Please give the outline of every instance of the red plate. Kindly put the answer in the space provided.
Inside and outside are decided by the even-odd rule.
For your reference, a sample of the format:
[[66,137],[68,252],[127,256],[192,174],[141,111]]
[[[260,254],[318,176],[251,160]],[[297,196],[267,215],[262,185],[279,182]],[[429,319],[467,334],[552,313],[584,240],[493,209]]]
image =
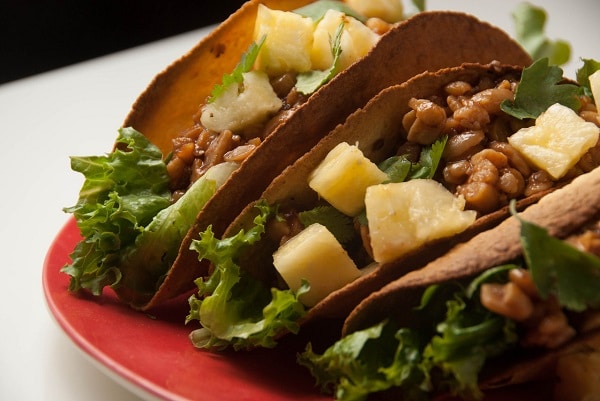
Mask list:
[[[233,352],[213,353],[194,348],[187,337],[192,328],[183,323],[188,310],[185,298],[153,312],[153,316],[137,312],[119,302],[112,292],[108,291],[100,298],[73,294],[67,291],[69,277],[59,271],[69,261],[69,255],[80,238],[74,220],[70,220],[58,234],[50,248],[45,261],[43,273],[43,285],[49,309],[60,326],[76,345],[113,376],[150,397],[172,400],[253,400],[270,401],[296,399],[309,400],[328,400],[332,399],[320,394],[307,370],[296,364],[295,359],[297,353],[303,350],[307,339],[300,336],[287,336],[276,349],[267,350],[263,349],[250,352]],[[518,393],[490,395],[486,400],[497,400],[504,399],[533,401],[537,399],[549,399],[547,385],[541,395],[538,388],[521,389]]]

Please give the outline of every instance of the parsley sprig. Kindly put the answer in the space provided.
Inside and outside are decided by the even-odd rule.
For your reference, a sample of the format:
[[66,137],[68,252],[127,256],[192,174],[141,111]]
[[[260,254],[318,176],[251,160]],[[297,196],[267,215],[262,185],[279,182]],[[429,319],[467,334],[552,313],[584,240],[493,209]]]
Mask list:
[[505,100],[501,105],[502,110],[508,114],[520,119],[536,118],[553,104],[559,103],[576,111],[580,108],[580,102],[578,96],[582,94],[583,90],[580,86],[573,84],[563,83],[563,70],[559,67],[554,65],[550,65],[548,58],[543,58],[538,60],[528,67],[523,70],[522,76],[513,101]]

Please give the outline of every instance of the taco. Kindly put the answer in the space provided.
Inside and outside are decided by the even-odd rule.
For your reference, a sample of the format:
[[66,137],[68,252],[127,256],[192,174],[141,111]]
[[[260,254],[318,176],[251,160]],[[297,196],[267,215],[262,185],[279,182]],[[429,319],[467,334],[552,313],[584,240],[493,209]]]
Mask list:
[[[599,293],[600,283],[600,169],[577,177],[573,182],[545,197],[519,214],[515,213],[495,228],[483,232],[420,269],[407,274],[366,298],[346,319],[342,339],[322,353],[317,353],[309,346],[299,359],[325,387],[334,388],[338,399],[365,399],[368,394],[376,393],[383,398],[394,395],[397,399],[426,399],[446,393],[465,399],[481,399],[489,389],[547,379],[546,388],[562,380],[557,387],[556,400],[579,399],[598,393],[597,363],[600,357]],[[574,372],[586,372],[580,377],[574,377]]]
[[[192,246],[200,258],[213,262],[212,275],[198,280],[199,294],[191,298],[190,320],[199,320],[203,327],[194,333],[194,344],[204,347],[232,345],[239,348],[272,345],[274,338],[288,331],[298,332],[299,325],[316,319],[342,319],[372,292],[409,271],[418,268],[485,229],[493,227],[509,215],[508,204],[514,199],[519,210],[569,182],[576,176],[592,170],[599,164],[599,116],[583,113],[596,108],[581,86],[561,81],[562,71],[542,59],[524,70],[514,66],[469,64],[419,75],[402,84],[385,89],[274,180],[258,201],[249,204],[218,241],[209,229]],[[561,94],[544,98],[532,95],[532,91]],[[528,111],[534,113],[524,120],[514,115]],[[523,137],[535,151],[522,148]],[[556,173],[557,159],[562,163],[562,173]],[[579,113],[596,120],[596,124],[584,120]],[[426,111],[435,117],[415,117]],[[537,99],[531,105],[522,96]],[[547,86],[538,86],[541,78]]]
[[[225,177],[225,183],[204,205],[186,235],[178,249],[152,257],[145,257],[144,270],[135,262],[129,272],[121,272],[121,279],[115,286],[121,298],[135,307],[146,310],[194,288],[193,279],[207,273],[207,263],[199,263],[196,254],[189,250],[190,243],[210,224],[217,235],[221,235],[233,219],[249,203],[258,198],[264,189],[282,170],[308,151],[327,133],[383,88],[405,80],[420,72],[458,64],[463,61],[486,62],[497,60],[512,64],[527,65],[531,58],[502,31],[465,14],[448,12],[424,12],[395,24],[377,23],[378,29],[383,29],[372,49],[362,58],[345,46],[345,32],[338,23],[331,35],[334,59],[350,65],[339,73],[336,68],[307,72],[303,77],[302,91],[310,93],[294,103],[286,97],[285,106],[265,123],[261,133],[249,139],[249,143],[231,150],[236,171]],[[200,171],[204,171],[206,164],[189,159],[190,139],[199,134],[197,142],[201,142],[206,133],[188,111],[204,101],[207,91],[199,95],[188,95],[204,84],[195,83],[207,64],[215,83],[217,73],[212,73],[223,59],[239,58],[239,47],[232,47],[232,43],[244,42],[244,46],[251,42],[250,33],[240,35],[241,26],[246,26],[252,32],[255,20],[266,9],[258,2],[251,2],[243,7],[212,34],[158,77],[136,103],[126,123],[143,132],[164,116],[166,120],[177,119],[172,126],[178,128],[168,131],[162,121],[151,138],[165,135],[181,146],[177,149],[192,166],[201,164]],[[271,2],[263,4],[274,9],[293,9],[307,2]],[[339,21],[339,13],[328,12],[321,18],[322,12],[315,17],[320,21]],[[258,66],[268,39],[268,34],[259,52],[251,43],[249,54],[256,54]],[[172,156],[167,171],[178,170],[180,158]],[[355,26],[348,14],[357,15],[346,10],[343,27]],[[181,129],[183,115],[189,116],[189,127]],[[223,150],[218,139],[212,142],[220,155]],[[353,53],[359,60],[351,64],[346,57]],[[302,7],[299,12],[309,16],[315,12]],[[323,2],[329,7],[341,7],[337,2]],[[173,195],[180,192],[172,184],[169,189]],[[156,269],[152,261],[158,259],[162,261]],[[451,30],[452,40],[444,33]],[[313,3],[319,10],[323,3]],[[173,138],[175,132],[184,134]],[[244,58],[247,66],[250,58]],[[245,159],[239,163],[238,156]]]

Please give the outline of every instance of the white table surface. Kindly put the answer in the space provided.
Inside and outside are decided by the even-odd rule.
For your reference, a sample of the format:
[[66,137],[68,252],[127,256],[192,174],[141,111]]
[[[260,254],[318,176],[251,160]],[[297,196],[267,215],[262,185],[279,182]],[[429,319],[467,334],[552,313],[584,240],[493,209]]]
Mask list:
[[[112,381],[86,359],[58,328],[46,308],[41,283],[42,264],[47,250],[57,232],[68,220],[61,208],[74,204],[83,178],[70,170],[68,155],[99,155],[111,149],[118,129],[133,102],[155,74],[190,48],[208,30],[204,29],[0,86],[0,144],[2,163],[1,177],[5,189],[0,197],[0,239],[2,259],[0,281],[0,400],[108,400],[117,401],[138,400],[138,396]],[[600,60],[599,29],[600,4],[595,0],[582,0],[547,2],[537,0],[549,13],[547,36],[569,40],[573,48],[573,61],[565,67],[566,76],[573,77],[581,57]],[[514,30],[510,13],[519,2],[490,0],[429,0],[429,9],[444,8],[467,11],[504,29],[512,34]]]

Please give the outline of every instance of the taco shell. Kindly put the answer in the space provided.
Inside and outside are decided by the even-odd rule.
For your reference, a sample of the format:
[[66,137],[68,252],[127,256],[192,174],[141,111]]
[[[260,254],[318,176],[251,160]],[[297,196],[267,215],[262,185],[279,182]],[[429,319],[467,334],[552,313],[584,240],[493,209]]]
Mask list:
[[[316,145],[318,141],[384,88],[407,80],[418,73],[471,62],[486,63],[496,60],[515,65],[528,65],[532,60],[506,33],[469,15],[455,12],[422,12],[398,24],[383,36],[369,54],[339,74],[316,92],[269,135],[232,175],[204,207],[180,248],[179,256],[155,294],[137,297],[130,302],[134,307],[146,310],[193,288],[193,279],[207,274],[207,265],[198,262],[196,253],[189,250],[190,243],[211,224],[215,236],[221,236],[234,217],[240,214],[244,207],[259,198],[264,189],[286,168]],[[250,32],[241,34],[252,25],[258,2],[249,2],[194,48],[157,77],[135,104],[126,122],[147,135],[164,149],[175,135],[192,122],[191,118],[223,71],[210,67],[205,77],[206,66],[225,60],[223,69],[233,68],[239,57],[240,50],[246,48],[250,40]],[[292,9],[306,3],[297,1],[263,2],[273,8]]]

